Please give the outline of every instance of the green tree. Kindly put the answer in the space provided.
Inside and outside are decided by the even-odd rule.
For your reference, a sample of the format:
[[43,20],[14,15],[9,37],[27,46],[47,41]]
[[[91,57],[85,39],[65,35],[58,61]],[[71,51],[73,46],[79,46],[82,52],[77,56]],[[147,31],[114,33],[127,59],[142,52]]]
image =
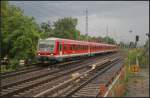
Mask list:
[[59,19],[58,21],[54,22],[54,28],[53,32],[55,33],[55,37],[63,38],[74,39],[79,39],[80,34],[79,30],[76,29],[77,21],[78,20],[70,17],[66,17],[66,18]]
[[2,46],[3,44],[2,51],[2,55],[3,57],[7,55],[9,56],[7,57],[19,59],[32,58],[34,55],[36,50],[36,46],[38,41],[39,36],[40,38],[39,27],[35,21],[33,17],[29,17],[24,15],[22,10],[18,7],[9,4],[8,1],[1,1],[2,6],[1,7],[1,16],[2,24],[1,22],[2,38]]
[[41,37],[45,38],[53,36],[55,36],[53,32],[52,25],[50,21],[46,22],[41,23],[40,28],[40,30],[42,33]]
[[87,36],[83,34],[81,34],[78,39],[84,41],[82,40],[87,40]]
[[104,36],[103,41],[108,43],[111,44],[115,44],[116,42],[114,39],[107,36],[108,37],[105,37]]

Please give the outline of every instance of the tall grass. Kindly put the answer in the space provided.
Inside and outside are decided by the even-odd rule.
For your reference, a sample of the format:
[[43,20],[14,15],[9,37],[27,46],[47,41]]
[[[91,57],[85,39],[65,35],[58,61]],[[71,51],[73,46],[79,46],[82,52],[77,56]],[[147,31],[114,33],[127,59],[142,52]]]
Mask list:
[[131,65],[131,66],[136,64],[136,57],[138,59],[139,65],[142,69],[143,68],[147,66],[148,64],[149,66],[149,55],[145,54],[144,53],[144,49],[143,48],[140,48],[136,49],[132,49],[128,51],[128,54],[126,62],[125,60],[126,64]]

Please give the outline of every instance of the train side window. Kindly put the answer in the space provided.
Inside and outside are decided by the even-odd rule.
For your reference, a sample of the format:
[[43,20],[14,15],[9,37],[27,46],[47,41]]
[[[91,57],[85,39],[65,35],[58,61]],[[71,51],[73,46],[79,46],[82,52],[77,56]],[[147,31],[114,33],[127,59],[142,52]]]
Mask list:
[[81,45],[79,45],[79,50],[81,50]]
[[83,51],[84,49],[84,44],[83,46]]
[[72,45],[70,45],[70,50],[72,50]]
[[72,45],[70,45],[70,50],[72,50]]
[[81,45],[79,45],[79,50],[81,50]]
[[78,45],[76,45],[76,50],[78,50]]
[[78,45],[78,50],[80,50],[80,45]]
[[79,45],[79,50],[81,50],[81,45]]
[[73,50],[75,50],[75,45],[73,43]]
[[74,50],[73,46],[74,47],[72,44],[72,50]]
[[72,50],[74,50],[74,45],[72,45]]
[[75,50],[77,50],[77,45],[75,45]]
[[83,46],[83,51],[84,49],[84,44]]

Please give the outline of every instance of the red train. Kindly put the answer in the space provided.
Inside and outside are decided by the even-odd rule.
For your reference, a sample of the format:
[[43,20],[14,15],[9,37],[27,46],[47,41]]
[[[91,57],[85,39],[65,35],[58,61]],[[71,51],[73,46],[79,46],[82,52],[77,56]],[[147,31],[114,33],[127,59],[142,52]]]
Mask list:
[[40,40],[39,40],[37,53],[37,57],[38,61],[42,62],[46,62],[49,63],[47,62],[58,61],[62,61],[66,59],[74,58],[84,56],[90,56],[96,54],[109,52],[113,52],[118,51],[118,49],[116,45],[104,44],[100,43],[90,42],[80,41],[67,39],[57,38],[46,38],[48,39]]

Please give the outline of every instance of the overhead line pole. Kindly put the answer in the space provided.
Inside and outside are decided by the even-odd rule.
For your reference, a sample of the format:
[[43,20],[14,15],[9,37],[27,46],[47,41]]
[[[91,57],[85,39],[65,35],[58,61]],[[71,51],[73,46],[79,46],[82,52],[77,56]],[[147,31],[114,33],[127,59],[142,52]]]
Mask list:
[[87,42],[88,40],[88,11],[86,7],[86,29],[85,27],[86,31],[85,29],[87,36]]
[[108,26],[107,24],[106,31],[106,40],[108,44]]
[[107,24],[106,31],[106,37],[108,37],[108,26]]

